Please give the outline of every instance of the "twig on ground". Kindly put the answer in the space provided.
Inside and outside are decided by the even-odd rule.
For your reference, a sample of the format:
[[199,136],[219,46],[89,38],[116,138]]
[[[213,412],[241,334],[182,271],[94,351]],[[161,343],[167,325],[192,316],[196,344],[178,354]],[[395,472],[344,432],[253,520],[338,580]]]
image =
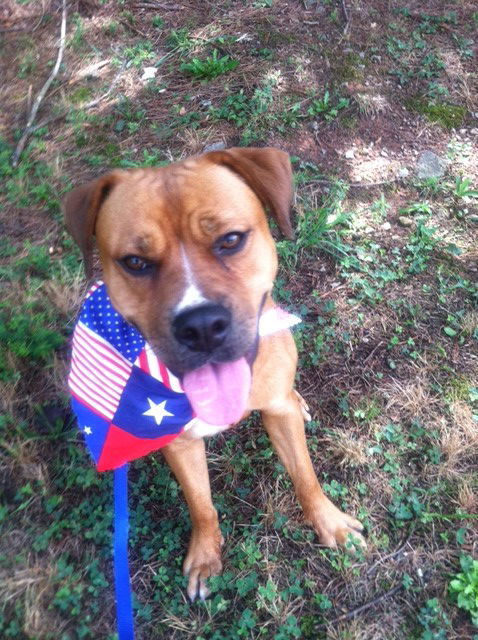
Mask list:
[[341,0],[341,3],[342,11],[345,23],[343,34],[344,36],[347,32],[349,27],[350,22],[348,12],[346,5],[345,0]]
[[366,610],[385,599],[392,596],[404,587],[401,583],[390,589],[390,590],[351,610],[324,623],[320,624],[315,627],[316,630],[325,629],[331,625],[354,617],[360,613]]
[[138,2],[134,4],[134,8],[141,8],[145,9],[152,10],[162,9],[166,11],[170,10],[171,11],[179,10],[183,8],[182,5],[175,3],[164,4],[164,3],[157,2],[153,0],[149,1],[143,0],[143,2]]
[[[386,180],[377,182],[369,183],[344,183],[346,187],[351,188],[370,188],[382,186],[386,186],[391,185],[404,179],[399,176]],[[327,186],[333,185],[334,181],[327,179],[315,179],[307,182],[307,184],[317,184]]]
[[[372,566],[368,568],[366,572],[367,576],[373,574],[377,567],[384,562],[393,558],[401,554],[409,543],[412,533],[411,531],[397,549],[390,553],[378,559]],[[374,349],[372,353],[376,350]]]
[[127,29],[139,35],[144,38],[148,38],[147,34],[142,31],[138,28],[136,27],[126,20],[120,20],[119,22]]
[[[110,95],[118,83],[120,78],[126,67],[126,61],[125,61],[116,75],[107,91],[99,97],[81,106],[81,110],[88,110],[96,106]],[[51,123],[61,119],[67,116],[70,110],[66,109],[60,113],[49,117],[31,128],[30,133],[32,133],[41,128]]]
[[20,139],[13,155],[11,163],[14,168],[18,165],[19,158],[32,131],[32,126],[38,111],[41,103],[45,96],[51,84],[58,73],[63,56],[65,46],[66,34],[67,10],[66,0],[63,0],[62,7],[62,13],[60,33],[60,40],[57,58],[55,65],[50,75],[38,94],[35,100],[23,134]]

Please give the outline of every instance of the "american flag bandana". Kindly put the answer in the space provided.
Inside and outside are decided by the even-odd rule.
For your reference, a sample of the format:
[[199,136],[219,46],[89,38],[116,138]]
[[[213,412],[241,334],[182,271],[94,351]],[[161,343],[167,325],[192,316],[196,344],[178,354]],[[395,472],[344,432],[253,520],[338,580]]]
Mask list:
[[[103,282],[98,281],[89,289],[73,333],[71,364],[68,384],[72,397],[72,405],[78,424],[98,471],[117,469],[132,460],[139,458],[163,447],[193,425],[197,419],[179,381],[156,356],[140,332],[125,321],[112,305]],[[277,307],[264,312],[259,321],[259,335],[264,336],[293,326],[302,320]]]

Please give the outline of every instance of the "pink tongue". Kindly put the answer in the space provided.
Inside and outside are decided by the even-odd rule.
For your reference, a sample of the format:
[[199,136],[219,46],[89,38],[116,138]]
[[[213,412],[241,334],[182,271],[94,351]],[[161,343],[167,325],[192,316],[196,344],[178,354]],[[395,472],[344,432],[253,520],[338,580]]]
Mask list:
[[240,420],[246,409],[251,385],[251,370],[244,357],[236,361],[224,363],[209,363],[198,369],[188,372],[183,379],[183,388],[197,416],[205,422],[214,425],[226,425],[234,423]]

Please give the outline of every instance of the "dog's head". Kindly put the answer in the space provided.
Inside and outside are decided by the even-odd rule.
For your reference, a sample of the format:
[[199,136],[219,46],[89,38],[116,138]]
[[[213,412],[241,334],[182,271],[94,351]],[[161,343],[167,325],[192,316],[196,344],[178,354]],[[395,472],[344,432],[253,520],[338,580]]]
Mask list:
[[93,236],[95,235],[103,270],[103,278],[114,306],[127,321],[138,328],[168,368],[183,378],[185,388],[210,387],[214,382],[219,393],[224,385],[244,378],[256,347],[258,317],[265,298],[271,290],[277,267],[276,252],[263,209],[268,208],[286,237],[292,236],[289,212],[292,191],[290,162],[287,154],[273,148],[255,149],[234,149],[212,152],[161,168],[112,172],[69,193],[64,204],[67,227],[82,250],[87,274],[91,273]]

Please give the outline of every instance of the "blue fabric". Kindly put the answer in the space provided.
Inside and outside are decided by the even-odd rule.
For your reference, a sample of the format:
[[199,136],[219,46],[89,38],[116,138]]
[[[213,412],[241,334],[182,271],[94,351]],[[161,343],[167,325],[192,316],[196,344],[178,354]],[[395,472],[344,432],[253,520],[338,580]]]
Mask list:
[[128,536],[129,526],[127,477],[128,473],[128,465],[126,464],[114,471],[114,571],[117,615],[117,624],[119,640],[134,640],[134,629],[132,605],[132,599],[128,561]]
[[84,302],[80,312],[79,319],[83,324],[106,340],[132,364],[145,345],[145,339],[138,330],[126,322],[113,306],[109,297],[104,283],[98,281]]

